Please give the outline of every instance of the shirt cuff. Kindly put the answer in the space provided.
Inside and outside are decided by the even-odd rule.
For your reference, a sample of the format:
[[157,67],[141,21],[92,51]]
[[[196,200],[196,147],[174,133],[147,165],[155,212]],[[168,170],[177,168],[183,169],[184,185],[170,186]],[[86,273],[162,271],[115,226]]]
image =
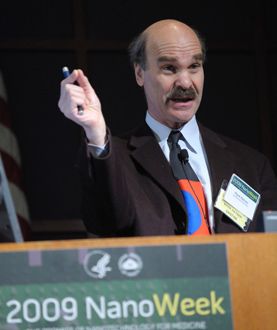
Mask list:
[[108,154],[109,150],[109,141],[107,141],[104,145],[100,146],[95,145],[91,143],[87,143],[88,150],[91,155],[95,158],[99,158],[99,159],[103,158]]

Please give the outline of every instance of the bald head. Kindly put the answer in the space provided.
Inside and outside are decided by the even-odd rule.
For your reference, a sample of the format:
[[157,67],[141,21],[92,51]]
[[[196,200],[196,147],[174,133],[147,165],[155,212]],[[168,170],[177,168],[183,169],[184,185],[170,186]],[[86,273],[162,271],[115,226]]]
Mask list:
[[177,44],[181,44],[186,41],[192,42],[192,47],[199,44],[202,51],[203,59],[205,59],[205,55],[206,51],[204,42],[197,32],[187,25],[179,21],[170,19],[166,19],[154,23],[147,28],[137,37],[130,43],[129,50],[130,60],[132,64],[139,64],[145,70],[147,66],[147,54],[149,50],[153,51],[155,48],[166,47],[170,44],[171,41]]
[[143,32],[146,36],[151,37],[157,37],[162,34],[170,32],[170,31],[174,33],[174,32],[179,31],[185,33],[191,33],[195,34],[192,28],[189,27],[189,26],[182,22],[176,20],[170,19],[165,19],[167,20],[162,20],[154,23],[144,30]]

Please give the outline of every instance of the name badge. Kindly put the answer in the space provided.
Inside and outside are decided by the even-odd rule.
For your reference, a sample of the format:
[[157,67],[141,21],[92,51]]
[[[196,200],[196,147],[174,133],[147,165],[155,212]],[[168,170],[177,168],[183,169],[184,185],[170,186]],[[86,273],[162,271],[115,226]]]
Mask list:
[[224,180],[218,195],[215,203],[214,206],[221,211],[227,216],[238,226],[244,231],[246,232],[251,222],[251,220],[249,219],[243,214],[234,207],[227,202],[225,200],[225,195],[226,191],[225,190],[227,186],[227,180]]
[[259,203],[260,199],[260,194],[257,192],[244,181],[239,177],[235,174],[233,174],[229,182],[224,196],[224,200],[249,219],[252,220],[256,209]]

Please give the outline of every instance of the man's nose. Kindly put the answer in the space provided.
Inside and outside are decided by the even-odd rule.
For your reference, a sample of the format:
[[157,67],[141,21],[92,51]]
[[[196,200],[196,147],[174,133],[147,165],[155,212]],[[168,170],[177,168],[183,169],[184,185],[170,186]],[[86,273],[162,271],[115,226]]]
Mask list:
[[179,73],[175,82],[175,85],[182,88],[187,89],[191,87],[192,85],[192,80],[190,75],[187,71],[183,71]]

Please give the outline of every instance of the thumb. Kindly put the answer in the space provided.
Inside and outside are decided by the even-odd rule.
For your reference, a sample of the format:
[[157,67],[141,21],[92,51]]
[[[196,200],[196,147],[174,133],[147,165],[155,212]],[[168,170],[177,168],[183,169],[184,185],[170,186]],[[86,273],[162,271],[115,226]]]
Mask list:
[[77,70],[77,77],[76,81],[78,84],[84,91],[89,104],[93,105],[95,108],[96,109],[100,109],[101,107],[100,102],[96,93],[94,89],[90,83],[88,79],[80,68]]
[[87,89],[91,88],[90,82],[81,69],[77,69],[79,70],[73,70],[76,71],[76,81],[80,87],[84,88],[82,89]]

